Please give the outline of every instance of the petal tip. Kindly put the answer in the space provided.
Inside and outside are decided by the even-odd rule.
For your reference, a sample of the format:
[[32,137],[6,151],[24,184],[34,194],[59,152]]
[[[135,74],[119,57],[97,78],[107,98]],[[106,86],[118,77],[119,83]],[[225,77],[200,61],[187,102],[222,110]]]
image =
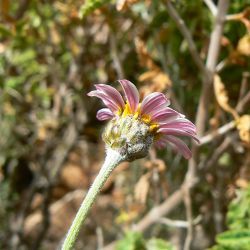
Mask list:
[[94,96],[94,92],[93,94],[94,91],[91,91],[87,93],[87,96],[92,97]]
[[136,87],[133,83],[128,80],[124,79],[120,79],[122,80],[118,80],[118,81],[121,85],[125,94],[125,96],[132,112],[134,112],[136,111],[139,104],[139,93]]

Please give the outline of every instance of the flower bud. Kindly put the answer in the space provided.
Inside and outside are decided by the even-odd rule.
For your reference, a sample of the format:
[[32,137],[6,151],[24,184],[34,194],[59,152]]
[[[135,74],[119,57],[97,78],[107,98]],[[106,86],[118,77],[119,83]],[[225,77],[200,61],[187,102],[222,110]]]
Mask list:
[[141,121],[142,120],[137,119],[132,115],[128,115],[124,117],[113,118],[107,125],[104,131],[103,135],[103,139],[107,146],[107,147],[112,149],[120,153],[124,158],[126,160],[132,161],[133,160],[145,157],[148,153],[149,148],[153,141],[153,135],[150,131],[150,126]]

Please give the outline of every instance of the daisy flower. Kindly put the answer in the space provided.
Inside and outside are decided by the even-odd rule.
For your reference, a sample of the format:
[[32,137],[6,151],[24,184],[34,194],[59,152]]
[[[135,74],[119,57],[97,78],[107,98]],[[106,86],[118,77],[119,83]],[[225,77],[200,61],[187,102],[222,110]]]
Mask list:
[[169,99],[163,94],[155,91],[147,96],[140,102],[139,93],[135,85],[126,79],[117,81],[121,84],[124,93],[124,97],[114,88],[105,84],[99,84],[95,85],[96,90],[89,92],[88,96],[94,96],[100,98],[106,106],[97,112],[97,119],[102,120],[110,120],[103,133],[103,139],[109,149],[115,150],[127,160],[132,160],[144,157],[148,154],[149,147],[153,144],[158,148],[163,148],[168,145],[172,147],[188,159],[192,156],[191,152],[187,145],[178,137],[183,136],[190,137],[198,142],[195,125],[191,122],[182,114],[174,110],[169,107],[170,103]]

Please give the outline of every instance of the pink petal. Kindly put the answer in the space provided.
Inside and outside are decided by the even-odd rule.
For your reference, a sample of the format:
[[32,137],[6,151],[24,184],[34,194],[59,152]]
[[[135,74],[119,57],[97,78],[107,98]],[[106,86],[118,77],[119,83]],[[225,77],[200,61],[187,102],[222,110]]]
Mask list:
[[173,136],[166,136],[167,141],[171,143],[170,144],[172,147],[173,145],[175,149],[184,156],[185,159],[188,159],[192,157],[192,153],[186,144],[180,139]]
[[168,127],[167,128],[179,129],[185,131],[189,133],[196,134],[196,129],[191,127],[187,125],[180,124],[176,124],[176,125]]
[[176,115],[178,114],[180,117],[184,117],[185,116],[175,110],[171,108],[167,107],[164,107],[160,109],[154,114],[153,118],[157,118],[155,117],[166,114],[167,115],[173,114]]
[[179,127],[184,127],[182,128],[186,127],[195,131],[196,131],[196,128],[192,123],[183,121],[179,121],[175,119],[175,120],[170,121],[170,120],[168,121],[164,124],[161,125],[164,127],[174,127],[172,128]]
[[162,109],[160,109],[155,112],[152,116],[152,120],[155,121],[160,124],[163,123],[165,123],[169,121],[175,120],[183,115],[174,110],[168,107]]
[[114,116],[114,115],[111,110],[107,108],[102,108],[104,109],[101,109],[98,111],[96,116],[98,120],[102,120],[100,121],[112,119]]
[[156,148],[161,149],[165,148],[167,143],[165,140],[160,139],[158,140],[154,143],[154,144]]
[[124,108],[124,104],[125,105],[122,97],[120,93],[114,88],[108,85],[102,84],[96,84],[95,86],[97,90],[99,90],[103,92],[119,106],[122,108]]
[[167,107],[170,103],[170,101],[166,98],[164,94],[158,92],[154,92],[145,97],[143,101],[142,100],[141,109],[141,114],[153,114],[157,112],[162,106]]
[[94,96],[100,98],[107,107],[113,112],[115,112],[119,110],[120,108],[120,106],[110,98],[103,92],[98,90],[94,90],[96,91],[92,91],[87,94],[87,95],[92,97]]
[[160,127],[163,128],[169,128],[180,129],[191,132],[195,134],[196,134],[196,127],[193,123],[188,120],[184,118],[179,118],[175,119],[170,119],[168,120],[164,123],[160,124]]
[[160,149],[166,147],[167,143],[168,144],[172,147],[178,152],[183,155],[186,159],[189,159],[192,155],[191,151],[190,150],[186,144],[180,139],[173,136],[169,136],[163,135],[159,140],[155,142],[155,146]]
[[166,124],[180,123],[181,124],[187,124],[195,128],[196,127],[193,123],[183,116],[184,117],[180,117],[180,115],[174,122],[172,121],[167,121]]
[[172,113],[170,114],[163,114],[159,116],[157,116],[154,120],[153,118],[151,119],[161,125],[164,125],[170,122],[176,121],[179,117],[179,114],[176,114]]
[[121,85],[125,94],[127,100],[129,105],[132,112],[136,112],[139,102],[139,94],[137,89],[135,85],[131,82],[127,80],[123,79],[124,80],[118,80],[118,81]]
[[195,136],[196,134],[192,132],[186,131],[182,129],[178,128],[179,129],[175,128],[165,128],[159,127],[161,128],[157,131],[160,133],[166,134],[166,135],[183,136],[187,136],[192,138],[198,142],[199,144],[199,139]]

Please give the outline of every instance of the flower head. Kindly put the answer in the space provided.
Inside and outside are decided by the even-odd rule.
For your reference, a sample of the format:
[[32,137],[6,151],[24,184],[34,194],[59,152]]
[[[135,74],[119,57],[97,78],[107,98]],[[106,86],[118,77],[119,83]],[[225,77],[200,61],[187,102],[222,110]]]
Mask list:
[[186,119],[184,115],[168,107],[170,102],[163,93],[154,92],[145,97],[140,103],[138,90],[134,84],[127,80],[119,80],[124,92],[125,97],[125,101],[119,92],[114,88],[108,85],[102,84],[95,85],[96,89],[87,94],[90,96],[95,96],[101,99],[107,108],[100,109],[97,113],[97,119],[102,120],[110,120],[103,134],[103,139],[107,146],[107,147],[117,151],[127,160],[131,160],[143,157],[147,155],[149,148],[153,143],[157,148],[162,148],[169,144],[179,152],[187,159],[192,156],[191,152],[188,147],[178,136],[185,136],[190,137],[199,142],[199,141],[196,135],[196,128],[194,124],[187,119]]

